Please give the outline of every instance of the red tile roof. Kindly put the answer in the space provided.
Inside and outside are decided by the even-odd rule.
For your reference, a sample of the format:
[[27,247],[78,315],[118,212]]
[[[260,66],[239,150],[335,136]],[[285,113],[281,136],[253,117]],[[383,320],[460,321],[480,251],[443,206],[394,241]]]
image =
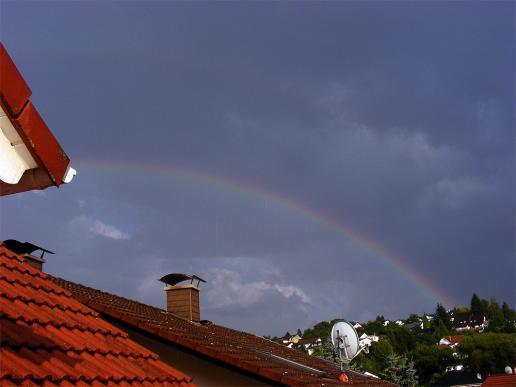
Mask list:
[[[183,319],[161,309],[58,278],[54,278],[57,284],[70,291],[79,301],[97,311],[191,350],[235,367],[274,381],[290,385],[343,385],[338,379],[340,370],[337,366],[322,359],[310,356],[303,352],[289,348],[258,336],[213,324],[198,324]],[[349,382],[358,385],[389,385],[387,382],[350,371],[346,371]],[[307,366],[316,370],[311,370]]]
[[515,387],[516,387],[516,374],[510,374],[508,375],[496,375],[490,376],[482,383],[482,387],[486,386]]
[[459,343],[463,340],[464,336],[462,335],[453,335],[451,336],[444,336],[444,340],[445,339],[451,344]]
[[188,385],[191,379],[182,373],[159,361],[158,356],[129,339],[127,334],[104,321],[98,313],[78,302],[71,293],[63,289],[51,280],[49,276],[31,267],[19,256],[13,253],[4,246],[0,247],[0,385],[22,384],[29,385],[41,384],[50,385],[170,385]]

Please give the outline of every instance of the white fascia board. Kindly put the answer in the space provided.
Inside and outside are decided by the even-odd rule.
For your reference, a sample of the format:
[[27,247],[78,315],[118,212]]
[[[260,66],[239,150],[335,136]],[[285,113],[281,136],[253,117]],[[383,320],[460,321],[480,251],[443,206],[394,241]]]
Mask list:
[[0,106],[0,180],[9,184],[14,184],[18,183],[25,171],[29,169],[36,168],[37,164],[9,119],[4,110]]

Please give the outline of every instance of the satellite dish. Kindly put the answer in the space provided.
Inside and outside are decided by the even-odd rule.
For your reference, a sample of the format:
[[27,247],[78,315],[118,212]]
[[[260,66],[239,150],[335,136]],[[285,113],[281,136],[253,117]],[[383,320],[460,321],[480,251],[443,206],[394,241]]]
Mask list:
[[332,327],[331,332],[331,339],[334,349],[339,355],[342,364],[343,363],[348,364],[361,350],[359,346],[359,337],[353,325],[344,320],[336,322]]

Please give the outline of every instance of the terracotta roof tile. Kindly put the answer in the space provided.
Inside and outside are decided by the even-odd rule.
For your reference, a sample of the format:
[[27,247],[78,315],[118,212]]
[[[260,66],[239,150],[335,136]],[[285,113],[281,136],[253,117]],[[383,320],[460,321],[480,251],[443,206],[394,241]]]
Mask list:
[[452,344],[458,343],[463,340],[464,336],[462,335],[453,335],[451,336],[444,336],[444,338],[450,342]]
[[509,374],[507,375],[493,375],[488,377],[482,384],[483,387],[486,386],[515,387],[516,387],[516,374]]
[[[219,361],[277,382],[292,385],[343,385],[338,380],[340,370],[337,366],[322,359],[310,356],[298,350],[292,349],[258,336],[213,324],[205,326],[185,320],[173,314],[157,308],[92,288],[54,277],[55,282],[72,293],[79,301],[95,310],[189,349]],[[387,382],[351,371],[345,371],[351,384],[359,385],[390,385]]]
[[53,282],[49,276],[32,268],[21,258],[0,245],[0,385],[71,385],[77,386],[108,385],[191,385],[189,377],[160,361],[157,355],[147,350],[129,339],[127,334],[104,321],[98,313],[77,301],[72,294]]

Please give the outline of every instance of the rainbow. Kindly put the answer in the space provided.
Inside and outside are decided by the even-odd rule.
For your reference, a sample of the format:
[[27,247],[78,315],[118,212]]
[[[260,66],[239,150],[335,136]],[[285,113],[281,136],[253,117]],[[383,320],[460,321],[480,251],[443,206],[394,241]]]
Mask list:
[[150,164],[128,161],[79,160],[73,163],[77,167],[79,178],[81,171],[122,173],[154,175],[183,179],[212,186],[253,197],[260,201],[267,200],[303,217],[308,220],[349,239],[379,259],[387,263],[393,268],[404,278],[409,280],[422,290],[426,296],[447,306],[458,305],[455,299],[446,293],[430,279],[408,264],[407,260],[392,252],[356,231],[351,226],[310,207],[299,201],[291,199],[252,184],[235,181],[223,176],[209,174],[202,171],[187,168],[156,164]]

